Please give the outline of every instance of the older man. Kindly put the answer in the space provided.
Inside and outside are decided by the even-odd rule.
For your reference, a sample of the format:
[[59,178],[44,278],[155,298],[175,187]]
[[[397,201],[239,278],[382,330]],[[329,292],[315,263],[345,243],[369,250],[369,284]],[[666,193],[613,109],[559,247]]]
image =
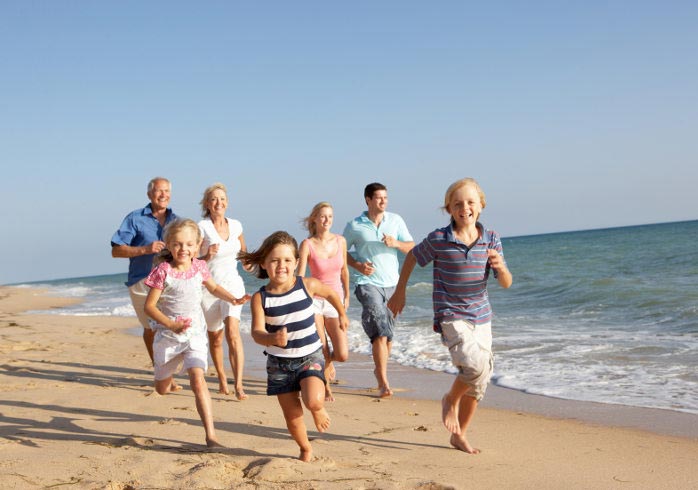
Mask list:
[[387,378],[387,365],[392,345],[394,317],[387,307],[387,301],[392,295],[398,282],[399,272],[398,251],[406,255],[414,246],[414,242],[403,219],[399,215],[386,211],[388,201],[387,188],[379,183],[371,183],[364,188],[364,196],[368,209],[345,226],[344,234],[347,244],[347,250],[354,249],[354,256],[347,252],[347,264],[358,271],[355,280],[355,294],[362,306],[362,325],[372,344],[372,351],[375,367],[374,373],[378,384],[378,393],[380,397],[387,397],[393,394]]
[[143,339],[150,357],[153,361],[153,347],[154,333],[151,329],[144,309],[148,288],[143,282],[151,270],[154,256],[164,248],[166,244],[162,241],[164,225],[177,218],[169,206],[171,195],[171,185],[168,179],[161,177],[155,177],[148,184],[147,195],[151,202],[143,208],[137,209],[127,215],[123,220],[120,227],[111,238],[112,258],[129,258],[129,270],[126,285],[129,289],[130,296],[134,310],[143,328]]

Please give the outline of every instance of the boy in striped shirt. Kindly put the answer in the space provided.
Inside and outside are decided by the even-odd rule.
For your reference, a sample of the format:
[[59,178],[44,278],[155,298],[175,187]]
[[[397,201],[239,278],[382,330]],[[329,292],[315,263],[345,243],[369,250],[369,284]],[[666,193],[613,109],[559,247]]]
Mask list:
[[450,225],[432,232],[408,254],[403,265],[395,292],[388,302],[389,309],[397,316],[404,308],[407,282],[416,264],[424,266],[433,261],[433,290],[434,330],[441,334],[443,343],[448,346],[453,363],[459,372],[450,389],[442,399],[442,421],[451,434],[450,442],[455,448],[470,454],[480,453],[467,440],[466,431],[474,415],[478,403],[483,397],[493,369],[491,322],[492,313],[487,292],[487,281],[491,271],[501,287],[508,288],[512,283],[512,276],[505,263],[500,238],[496,232],[485,228],[478,220],[486,204],[484,193],[475,179],[467,178],[455,182],[447,189],[443,207],[450,215]]

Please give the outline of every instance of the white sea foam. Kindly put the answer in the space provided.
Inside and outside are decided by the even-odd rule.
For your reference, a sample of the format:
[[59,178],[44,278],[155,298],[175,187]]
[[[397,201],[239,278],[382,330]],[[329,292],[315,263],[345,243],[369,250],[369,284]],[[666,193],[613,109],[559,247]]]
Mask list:
[[[543,237],[521,237],[504,242],[508,264],[514,276],[514,285],[506,291],[494,286],[489,289],[495,313],[493,324],[495,371],[492,379],[494,384],[531,393],[570,399],[659,408],[698,413],[698,307],[695,301],[698,273],[698,256],[690,239],[698,229],[698,221],[672,227],[668,224],[649,233],[647,229],[611,231],[599,230],[574,234],[547,235]],[[397,362],[424,369],[454,373],[448,352],[432,329],[431,269],[416,268],[407,291],[407,304],[396,324],[392,355]],[[135,316],[121,275],[60,281],[22,286],[50,288],[58,295],[84,298],[85,302],[62,309],[43,312],[88,315]],[[360,304],[353,299],[349,311],[350,324],[348,341],[350,351],[370,355],[371,347],[362,329]],[[668,274],[664,262],[646,260],[646,250],[660,250],[665,254],[684,257],[687,250],[694,255],[682,260],[681,265]],[[241,330],[249,333],[249,308],[243,308]],[[248,291],[255,291],[262,283],[256,279],[245,278]],[[674,239],[668,242],[663,238],[670,234]]]

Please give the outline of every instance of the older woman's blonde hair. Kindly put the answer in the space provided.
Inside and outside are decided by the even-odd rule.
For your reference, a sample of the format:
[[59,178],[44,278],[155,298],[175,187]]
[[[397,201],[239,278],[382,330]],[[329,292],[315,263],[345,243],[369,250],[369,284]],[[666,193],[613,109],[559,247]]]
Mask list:
[[317,232],[317,226],[315,220],[322,209],[327,207],[333,210],[333,206],[329,202],[325,201],[321,201],[314,206],[308,216],[304,218],[301,222],[304,228],[306,228],[309,232],[309,237],[315,236]]
[[225,193],[227,199],[227,190],[225,185],[221,183],[214,183],[214,184],[205,189],[202,200],[200,202],[203,217],[206,218],[210,217],[210,212],[207,206],[207,203],[212,193],[217,190],[221,190]]
[[443,210],[448,212],[448,206],[453,195],[456,191],[465,186],[470,185],[474,186],[479,196],[482,209],[486,208],[486,199],[485,194],[476,180],[472,178],[463,178],[451,184],[448,188],[445,194]]

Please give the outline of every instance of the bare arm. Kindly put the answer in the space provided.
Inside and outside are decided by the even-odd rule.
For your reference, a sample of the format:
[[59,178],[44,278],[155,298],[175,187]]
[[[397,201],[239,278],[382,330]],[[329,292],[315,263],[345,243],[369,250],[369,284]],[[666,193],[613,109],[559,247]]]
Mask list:
[[500,286],[504,288],[509,288],[513,282],[513,277],[512,275],[506,266],[503,258],[495,249],[488,249],[488,253],[490,265],[497,273],[497,280]]
[[370,261],[364,262],[360,262],[356,261],[352,255],[347,252],[346,254],[347,264],[359,272],[364,275],[369,275],[373,273],[374,269],[373,265]]
[[340,253],[342,253],[345,258],[342,268],[340,272],[340,279],[344,293],[344,306],[345,310],[348,309],[350,300],[350,291],[349,293],[350,281],[347,260],[348,253],[347,252],[346,240],[340,235],[340,244],[341,248]]
[[399,315],[403,310],[406,302],[406,288],[408,280],[417,262],[415,257],[410,250],[407,255],[401,270],[398,283],[396,286],[395,291],[388,301],[387,306],[395,316]]
[[251,303],[252,317],[251,335],[254,341],[258,344],[265,346],[270,346],[275,345],[281,347],[285,346],[287,342],[287,329],[284,327],[275,332],[271,333],[267,332],[265,326],[265,317],[261,299],[261,294],[258,292],[253,295]]
[[147,245],[141,246],[119,245],[112,245],[112,257],[117,258],[130,258],[144,255],[157,254],[165,248],[165,243],[161,241],[156,241]]
[[[245,243],[244,235],[241,233],[239,237],[240,245],[241,247],[240,252],[247,252],[246,241]],[[243,269],[248,272],[252,272],[254,268],[254,266],[250,265],[245,266],[245,264],[243,264]]]
[[339,296],[332,288],[324,284],[320,281],[314,278],[303,278],[304,285],[309,295],[321,297],[325,299],[335,308],[339,315],[340,330],[346,331],[349,323],[344,305],[343,305]]
[[414,241],[400,241],[393,237],[389,235],[384,234],[382,240],[386,246],[397,249],[404,254],[407,255],[409,251],[413,248],[415,244]]
[[308,265],[309,251],[309,246],[306,239],[302,241],[299,251],[299,262],[297,270],[297,275],[302,276],[300,277],[305,277],[306,273],[307,263]]
[[214,296],[225,301],[227,301],[234,305],[240,305],[246,303],[250,298],[249,294],[244,295],[243,297],[239,298],[234,297],[231,293],[221,286],[216,283],[212,278],[210,278],[203,282],[204,285],[209,292]]
[[191,320],[187,321],[177,319],[173,320],[169,318],[158,309],[157,304],[162,292],[162,289],[151,288],[146,299],[144,310],[147,315],[161,325],[162,325],[175,333],[180,333],[189,328]]

